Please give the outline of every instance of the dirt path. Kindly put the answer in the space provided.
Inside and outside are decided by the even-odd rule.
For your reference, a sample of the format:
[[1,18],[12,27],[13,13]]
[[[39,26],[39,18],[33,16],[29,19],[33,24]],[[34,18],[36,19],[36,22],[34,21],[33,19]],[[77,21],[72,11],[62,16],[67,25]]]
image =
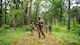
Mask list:
[[26,34],[24,35],[23,35],[19,41],[15,44],[13,45],[65,45],[65,44],[60,42],[56,39],[57,38],[52,35],[46,34],[46,38],[44,40],[43,36],[41,39],[39,39],[37,34],[32,35],[30,34]]

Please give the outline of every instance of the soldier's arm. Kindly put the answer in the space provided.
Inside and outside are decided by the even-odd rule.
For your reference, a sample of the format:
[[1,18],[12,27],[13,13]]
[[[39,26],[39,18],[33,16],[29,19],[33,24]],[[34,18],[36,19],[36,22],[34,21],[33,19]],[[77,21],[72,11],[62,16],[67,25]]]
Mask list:
[[42,19],[43,24],[45,24],[45,21]]
[[43,28],[45,28],[44,25],[45,25],[45,21],[43,20],[42,19],[43,24]]

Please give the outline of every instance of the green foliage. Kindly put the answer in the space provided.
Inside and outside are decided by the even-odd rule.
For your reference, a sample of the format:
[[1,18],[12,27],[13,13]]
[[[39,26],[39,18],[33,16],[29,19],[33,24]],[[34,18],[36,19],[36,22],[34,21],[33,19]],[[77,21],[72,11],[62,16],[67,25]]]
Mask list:
[[[29,8],[28,9],[30,1],[31,0],[23,0],[21,3],[20,0],[10,0],[10,3],[13,3],[11,4],[9,4],[9,1],[7,5],[10,6],[8,8],[10,9],[6,10],[10,12],[7,12],[7,14],[4,13],[5,11],[4,7],[2,11],[3,11],[3,13],[2,20],[4,25],[2,25],[2,27],[0,29],[0,45],[12,45],[14,41],[15,42],[18,42],[21,36],[22,38],[23,34],[27,34],[29,30],[30,31],[31,30],[29,26],[25,26],[24,24],[22,28],[22,23],[23,19],[25,24],[26,24],[28,20],[27,19],[28,12]],[[67,24],[67,20],[68,14],[67,16],[67,11],[65,11],[66,9],[65,10],[63,4],[64,6],[63,1],[64,0],[35,0],[32,4],[32,9],[31,22],[34,22],[36,24],[38,17],[38,15],[41,15],[43,18],[46,24],[50,24],[53,23],[53,19],[54,21],[55,19],[54,24],[55,22],[60,23],[60,19],[62,19],[63,22]],[[80,7],[75,7],[77,8],[73,7],[75,8],[71,9],[71,19],[74,18],[75,18],[75,22],[76,20],[79,24],[75,24],[75,25],[71,27],[71,31],[69,32],[67,31],[67,27],[65,26],[54,25],[52,29],[53,33],[53,35],[59,39],[61,41],[66,42],[66,44],[71,45],[80,45],[80,25],[79,26],[80,23]],[[34,41],[33,41],[29,44],[32,45],[34,44],[32,43],[38,44]],[[9,27],[13,25],[16,25],[15,27],[17,27],[18,28],[16,28],[11,27],[13,28]],[[28,38],[24,38],[24,40],[28,40]],[[21,27],[18,27],[17,26],[17,24],[19,26]],[[5,23],[6,20],[6,24]],[[61,23],[63,23],[62,21]],[[24,4],[21,4],[22,3]],[[6,16],[6,19],[5,18]],[[72,22],[71,23],[72,25]],[[36,28],[35,29],[36,31]]]
[[[29,27],[28,26],[25,26],[21,28],[19,27],[14,29],[14,28],[5,29],[5,32],[0,32],[0,45],[11,45],[18,42],[21,37],[25,34],[27,34],[29,30]],[[6,27],[6,25],[3,26],[3,27]],[[3,28],[2,31],[4,31]],[[28,30],[26,31],[26,30]],[[1,29],[1,28],[0,28]],[[27,29],[28,28],[28,29]],[[26,33],[27,32],[27,33]]]
[[21,29],[24,31],[30,31],[30,27],[28,26],[23,26]]
[[31,17],[31,22],[34,22],[36,25],[37,19],[38,21],[38,16],[36,15],[37,11],[36,13],[35,9]]
[[[61,42],[63,42],[67,45],[80,45],[79,41],[80,43],[80,36],[76,34],[79,32],[75,29],[78,29],[79,31],[80,25],[76,25],[76,26],[77,27],[73,26],[71,31],[70,32],[66,29],[68,28],[64,26],[53,26],[56,28],[53,28],[53,35]],[[75,32],[75,33],[74,34],[74,32]]]
[[57,32],[66,31],[66,29],[67,29],[65,25],[64,27],[60,26],[56,25],[55,27],[54,25],[52,30]]
[[80,23],[80,7],[75,7],[71,9],[71,18],[76,18],[76,20],[78,23],[79,25]]
[[16,17],[16,24],[20,24],[22,20],[21,15],[21,11],[19,10],[14,10],[10,12],[7,16],[7,24],[12,25],[10,24],[14,21],[12,20],[15,20],[15,15]]
[[72,26],[71,31],[72,32],[77,35],[80,35],[80,24],[75,24],[77,25]]
[[5,33],[10,26],[5,24],[1,26],[3,27],[0,28],[0,33]]
[[64,31],[59,32],[55,32],[54,30],[53,35],[59,40],[61,41],[59,42],[65,42],[66,44],[67,45],[80,45],[80,42],[79,44],[80,41],[80,37],[79,39],[80,36],[77,35],[73,33],[65,32],[66,31],[62,32]]
[[[74,25],[77,27],[72,27],[73,31],[72,29],[70,33],[69,31],[68,33],[67,28],[66,26],[61,26],[55,25],[57,26],[54,25],[52,29],[52,34],[55,38],[56,36],[56,40],[57,39],[61,42],[59,43],[63,42],[67,45],[80,45],[79,41],[80,43],[80,36],[76,34],[79,33],[75,30],[78,28],[79,30],[80,26],[80,25],[76,24],[78,25]],[[24,27],[11,28],[6,30],[5,28],[6,32],[4,34],[4,31],[1,35],[0,33],[0,45],[12,45],[15,41],[17,43],[20,39],[22,36],[26,34],[27,35],[28,34],[29,36],[29,32],[31,35],[30,31],[30,27],[28,26],[22,26]],[[30,42],[29,44],[33,45],[33,43],[38,44],[34,42]],[[29,38],[26,38],[24,37],[25,40],[29,40]],[[9,26],[6,25],[3,26],[4,28]],[[73,32],[76,31],[76,33]],[[75,28],[75,29],[74,30],[74,28]],[[43,40],[43,39],[42,38],[42,40]],[[5,42],[5,40],[6,40],[6,41]]]

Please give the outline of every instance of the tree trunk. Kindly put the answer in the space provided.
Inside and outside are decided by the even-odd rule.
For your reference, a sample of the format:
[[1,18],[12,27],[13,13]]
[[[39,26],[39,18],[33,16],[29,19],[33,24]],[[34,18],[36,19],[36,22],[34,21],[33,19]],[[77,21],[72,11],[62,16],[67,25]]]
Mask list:
[[31,15],[32,11],[32,0],[30,0],[30,5],[29,9],[28,20],[28,25],[30,25],[31,16],[32,14]]
[[13,27],[16,28],[17,26],[17,19],[16,15],[14,15],[13,22]]
[[75,25],[74,21],[74,17],[72,18],[73,24],[74,25]]
[[62,10],[61,8],[60,15],[60,27],[62,23]]
[[36,12],[35,23],[36,25],[37,18],[38,20],[39,10],[39,3],[38,6],[36,8]]
[[24,18],[25,22],[24,21],[25,25],[27,25],[27,21],[28,17],[27,19],[28,9],[28,3],[26,3],[26,5],[25,16],[24,15],[25,19]]
[[66,19],[64,18],[63,20],[63,24],[66,25]]
[[22,25],[24,25],[24,11],[23,4],[23,0],[22,1]]
[[6,1],[8,0],[5,0],[5,25],[7,22],[6,23],[7,19],[6,21],[7,17],[6,19],[7,12],[7,5]]
[[39,6],[41,2],[41,0],[36,0],[35,4],[37,2],[39,3],[37,4],[36,5],[36,10],[35,21],[35,25],[38,19],[39,12],[40,6]]
[[70,0],[68,0],[68,30],[70,30]]
[[0,28],[2,25],[2,0],[0,0]]
[[56,25],[56,19],[54,17],[54,25]]
[[63,1],[61,0],[60,3],[61,1],[60,13],[60,25],[61,27],[62,20],[62,16],[63,12],[62,11]]

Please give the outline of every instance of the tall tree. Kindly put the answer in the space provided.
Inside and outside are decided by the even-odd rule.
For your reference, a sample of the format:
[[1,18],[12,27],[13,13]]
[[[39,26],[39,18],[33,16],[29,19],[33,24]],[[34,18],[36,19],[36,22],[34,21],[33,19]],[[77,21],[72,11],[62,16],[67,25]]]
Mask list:
[[30,0],[30,5],[29,9],[28,20],[28,26],[30,23],[31,17],[32,13],[31,15],[32,11],[32,0]]
[[20,5],[19,7],[20,3],[20,0],[12,0],[15,6],[14,7],[13,13],[14,11],[13,20],[13,27],[15,27],[19,26],[19,24],[17,20],[19,19],[18,16],[19,18],[18,13],[19,15],[19,9]]
[[68,30],[70,30],[70,0],[68,0]]
[[62,20],[63,14],[62,16],[63,12],[63,0],[60,0],[61,3],[60,6],[61,4],[60,9],[60,27],[61,25]]
[[35,2],[34,3],[36,12],[35,17],[35,22],[34,23],[36,23],[36,21],[37,21],[40,10],[39,11],[40,7],[41,0],[35,0]]
[[22,7],[22,25],[24,25],[24,11],[23,4],[23,0],[22,1],[22,5],[21,3]]
[[25,3],[24,7],[25,5],[24,10],[24,14],[25,12],[24,19],[25,17],[24,21],[25,20],[24,24],[25,22],[25,25],[27,25],[27,21],[28,17],[27,18],[28,10],[29,0],[25,0],[24,3]]
[[6,21],[7,17],[6,18],[7,12],[7,0],[5,0],[5,23],[6,25]]
[[2,24],[2,0],[0,0],[0,27]]

